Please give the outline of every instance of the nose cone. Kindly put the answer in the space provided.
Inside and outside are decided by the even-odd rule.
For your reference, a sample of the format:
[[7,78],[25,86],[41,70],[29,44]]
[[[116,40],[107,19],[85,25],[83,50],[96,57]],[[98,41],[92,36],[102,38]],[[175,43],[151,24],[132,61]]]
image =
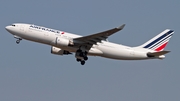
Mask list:
[[10,31],[11,27],[10,29],[11,26],[7,26],[4,28],[8,31]]

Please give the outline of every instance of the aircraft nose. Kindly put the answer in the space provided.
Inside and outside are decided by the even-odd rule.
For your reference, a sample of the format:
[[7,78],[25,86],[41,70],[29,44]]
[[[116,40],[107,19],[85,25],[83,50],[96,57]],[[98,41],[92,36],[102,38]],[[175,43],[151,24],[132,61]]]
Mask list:
[[5,29],[8,31],[10,31],[10,26],[6,26]]

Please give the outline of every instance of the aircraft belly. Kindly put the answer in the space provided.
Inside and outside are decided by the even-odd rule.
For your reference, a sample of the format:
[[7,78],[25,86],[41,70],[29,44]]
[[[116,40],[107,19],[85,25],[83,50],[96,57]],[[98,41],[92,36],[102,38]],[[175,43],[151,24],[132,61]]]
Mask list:
[[[94,56],[99,56],[103,55],[103,52],[98,49],[94,48],[90,48],[92,49],[88,50],[87,49],[88,53],[87,55]],[[64,50],[66,50],[70,52],[75,52],[80,48],[76,47],[64,46],[56,46]]]
[[88,51],[88,55],[100,56],[103,55],[103,52],[100,50],[96,48],[92,48]]
[[101,47],[100,51],[101,49],[103,52],[102,58],[103,57],[114,59],[123,60],[136,60],[147,59],[147,57],[146,53],[141,52],[137,51],[135,51],[129,48],[123,48],[125,47],[121,48],[123,47],[116,48],[118,47],[110,47],[112,48],[108,47]]

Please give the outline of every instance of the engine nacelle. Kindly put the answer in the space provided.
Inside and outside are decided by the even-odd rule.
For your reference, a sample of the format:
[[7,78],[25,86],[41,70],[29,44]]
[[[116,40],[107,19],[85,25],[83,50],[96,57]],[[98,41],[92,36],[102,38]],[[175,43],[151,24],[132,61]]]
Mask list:
[[52,46],[51,48],[51,52],[52,54],[61,55],[66,55],[71,54],[69,51],[63,50],[60,48]]
[[56,38],[56,45],[59,46],[66,46],[73,45],[73,42],[67,39],[63,38]]

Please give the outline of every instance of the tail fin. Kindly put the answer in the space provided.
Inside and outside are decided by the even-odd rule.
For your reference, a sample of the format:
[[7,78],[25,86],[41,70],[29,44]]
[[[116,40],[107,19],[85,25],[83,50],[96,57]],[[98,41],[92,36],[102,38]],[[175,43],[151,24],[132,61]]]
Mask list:
[[156,36],[145,43],[142,45],[138,47],[140,47],[149,49],[157,51],[160,51],[164,50],[164,49],[166,46],[168,42],[172,36],[174,32],[173,30],[167,29],[165,30]]

